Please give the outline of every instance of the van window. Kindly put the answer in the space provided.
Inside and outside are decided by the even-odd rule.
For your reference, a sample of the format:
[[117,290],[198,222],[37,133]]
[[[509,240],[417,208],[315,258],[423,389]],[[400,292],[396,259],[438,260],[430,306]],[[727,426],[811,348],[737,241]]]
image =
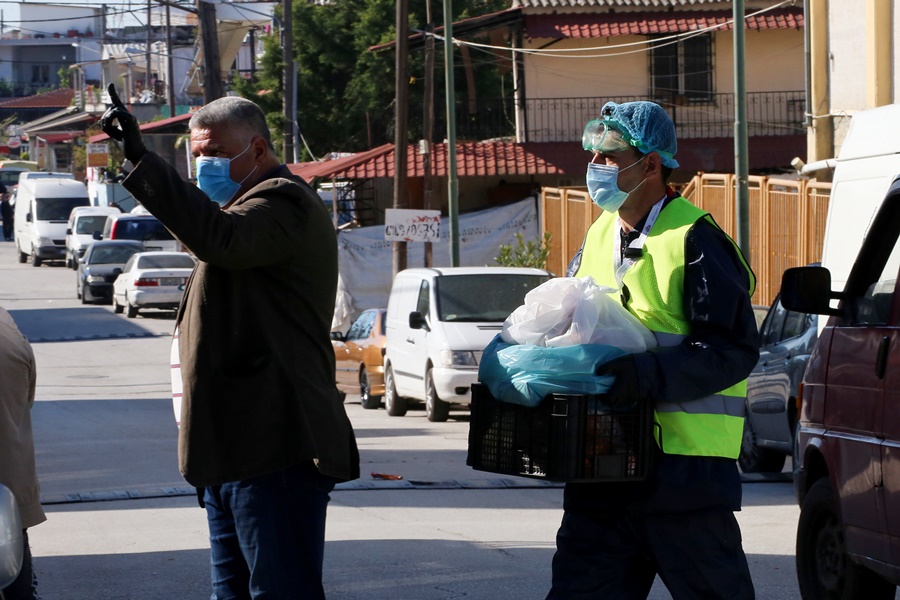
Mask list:
[[856,300],[853,304],[853,321],[857,324],[888,324],[898,270],[900,266],[900,239],[899,237],[877,280],[869,285],[863,297]]
[[119,221],[115,226],[115,239],[128,239],[140,241],[173,240],[174,238],[170,232],[156,219],[119,219]]
[[416,307],[416,311],[421,313],[423,316],[427,315],[430,307],[430,283],[425,279],[420,286]]
[[107,216],[105,215],[90,215],[78,218],[76,224],[74,233],[79,234],[87,234],[91,235],[95,232],[101,232],[105,224]]
[[76,207],[83,206],[89,206],[89,198],[41,198],[36,201],[37,209],[36,220],[41,221],[59,221],[68,222],[71,211]]
[[517,308],[523,304],[525,295],[534,288],[548,280],[549,276],[540,275],[492,274],[488,276],[481,275],[438,276],[435,281],[438,318],[442,321],[471,322],[502,322]]

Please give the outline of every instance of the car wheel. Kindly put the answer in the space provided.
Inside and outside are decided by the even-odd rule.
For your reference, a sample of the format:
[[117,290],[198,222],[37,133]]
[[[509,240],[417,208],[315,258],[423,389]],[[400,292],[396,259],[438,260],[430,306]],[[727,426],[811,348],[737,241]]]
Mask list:
[[130,302],[126,293],[125,298],[126,316],[131,319],[136,317],[138,314],[138,308],[130,303]]
[[118,302],[115,296],[115,294],[113,294],[112,302],[113,306],[113,310],[115,314],[122,314],[124,311],[124,307],[120,304]]
[[77,300],[82,298],[82,293],[80,285],[80,280],[76,278],[76,296]]
[[27,254],[23,252],[17,247],[18,253],[18,263],[22,264],[26,263],[28,259],[28,255]]
[[896,587],[869,570],[852,562],[848,556],[843,529],[830,480],[826,477],[815,482],[807,494],[802,505],[798,524],[796,554],[796,566],[801,598],[863,598],[870,600],[894,599]]
[[65,265],[65,267],[71,269],[73,266],[71,255],[67,255]]
[[778,473],[783,469],[786,458],[784,453],[761,447],[757,444],[757,437],[753,429],[749,415],[744,420],[744,426],[741,446],[738,463],[743,473]]
[[31,262],[32,266],[36,267],[40,267],[42,264],[42,259],[37,256],[33,249],[32,248]]
[[85,305],[88,304],[87,294],[86,290],[83,286],[81,290],[78,297],[80,298],[81,302],[81,304]]
[[425,391],[426,417],[431,422],[446,422],[449,416],[450,403],[441,400],[438,396],[434,385],[432,369],[429,369],[426,374]]
[[408,407],[408,400],[398,396],[395,385],[393,371],[389,365],[385,371],[385,393],[384,398],[385,408],[389,416],[403,416],[407,413]]
[[364,368],[360,370],[359,378],[360,390],[360,400],[361,406],[365,409],[378,409],[381,403],[381,396],[372,396],[368,375]]

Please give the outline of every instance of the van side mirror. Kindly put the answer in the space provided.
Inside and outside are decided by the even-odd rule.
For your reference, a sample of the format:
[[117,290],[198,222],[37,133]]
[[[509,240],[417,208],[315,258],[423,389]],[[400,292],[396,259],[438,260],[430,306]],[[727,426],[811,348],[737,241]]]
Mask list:
[[14,496],[8,488],[0,483],[0,590],[7,587],[16,579],[22,566],[24,558],[24,542],[22,533],[23,529],[20,513]]
[[841,294],[831,291],[831,277],[830,272],[827,268],[819,266],[789,268],[785,271],[782,278],[781,295],[781,303],[787,309],[792,311],[835,316],[843,315],[842,310],[830,307],[830,299],[841,299]]
[[94,231],[92,234],[92,239],[96,241],[99,241],[103,239],[100,231]]
[[67,228],[66,231],[66,235],[72,235],[72,230],[71,228]]
[[430,330],[425,319],[421,312],[417,311],[414,311],[409,314],[409,327],[412,329],[421,329]]

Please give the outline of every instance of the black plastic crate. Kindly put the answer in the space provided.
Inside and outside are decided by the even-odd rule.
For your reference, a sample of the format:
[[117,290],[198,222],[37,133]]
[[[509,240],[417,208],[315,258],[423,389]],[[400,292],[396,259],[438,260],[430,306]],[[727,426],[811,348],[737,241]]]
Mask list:
[[638,481],[648,477],[652,450],[652,412],[645,402],[628,410],[611,409],[603,403],[603,396],[551,394],[537,407],[531,408],[495,400],[484,384],[474,384],[472,388],[471,414],[467,463],[476,470],[565,482],[582,481]]

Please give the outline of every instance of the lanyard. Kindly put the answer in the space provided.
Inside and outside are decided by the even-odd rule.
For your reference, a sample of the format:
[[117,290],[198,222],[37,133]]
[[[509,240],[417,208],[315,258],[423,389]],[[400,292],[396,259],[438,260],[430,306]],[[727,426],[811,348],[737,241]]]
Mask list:
[[[636,261],[632,258],[625,258],[623,261],[621,245],[621,234],[622,224],[621,219],[617,217],[613,251],[614,253],[613,259],[615,270],[615,275],[620,291],[622,288],[622,282],[624,275]],[[661,200],[654,205],[647,218],[639,236],[628,244],[628,248],[635,249],[641,249],[645,242],[662,209],[666,199],[665,195]]]

